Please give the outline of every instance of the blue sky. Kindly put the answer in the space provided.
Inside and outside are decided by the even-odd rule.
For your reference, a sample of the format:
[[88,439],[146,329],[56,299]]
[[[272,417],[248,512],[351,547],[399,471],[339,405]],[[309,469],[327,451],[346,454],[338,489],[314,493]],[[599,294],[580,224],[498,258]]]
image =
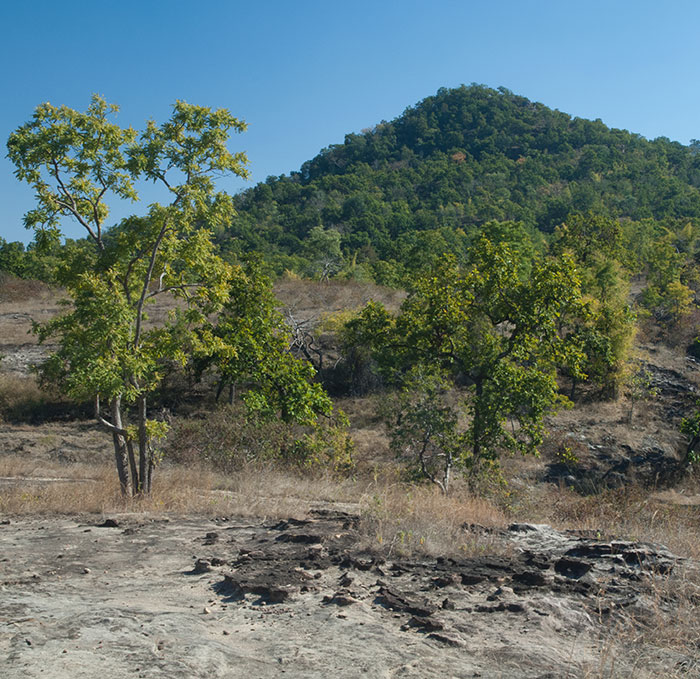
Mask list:
[[[692,1],[593,0],[583,3],[554,0],[449,1],[385,0],[342,2],[311,0],[228,1],[96,0],[32,1],[4,0],[0,5],[0,89],[4,94],[0,122],[3,151],[0,161],[0,237],[28,242],[32,235],[21,226],[21,217],[33,204],[31,189],[18,184],[3,147],[8,135],[30,117],[35,106],[44,101],[84,109],[95,91],[121,106],[118,122],[140,128],[148,118],[164,120],[176,98],[211,107],[225,107],[249,123],[249,131],[231,140],[231,149],[248,151],[253,182],[294,170],[325,146],[343,141],[344,135],[399,116],[404,109],[439,89],[474,82],[507,89],[573,115],[594,119],[654,138],[662,135],[684,143],[700,136],[700,3]],[[139,211],[138,206],[116,205],[114,219]],[[232,181],[219,185],[230,191],[239,190],[243,183]],[[67,221],[64,231],[71,236],[83,235]],[[143,200],[153,201],[159,196],[146,191]]]

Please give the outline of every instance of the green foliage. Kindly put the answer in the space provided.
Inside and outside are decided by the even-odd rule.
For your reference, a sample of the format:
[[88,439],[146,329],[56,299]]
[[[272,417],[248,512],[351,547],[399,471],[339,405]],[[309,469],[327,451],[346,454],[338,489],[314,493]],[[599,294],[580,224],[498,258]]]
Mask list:
[[265,417],[280,417],[283,421],[312,425],[319,415],[330,416],[332,409],[331,400],[318,383],[314,382],[315,371],[310,362],[294,357],[290,351],[290,331],[279,311],[272,290],[271,280],[262,273],[259,261],[252,259],[243,266],[233,266],[229,286],[229,296],[213,326],[204,326],[202,336],[205,344],[213,346],[213,350],[199,364],[200,373],[208,367],[215,367],[224,383],[243,390],[243,400],[250,409]]
[[700,459],[700,411],[699,411],[682,420],[680,430],[683,435],[687,437],[688,441],[686,450],[685,463],[689,465],[697,463]]
[[[576,320],[574,326],[584,353],[584,361],[581,367],[589,382],[597,385],[604,396],[615,397],[626,376],[626,368],[630,350],[636,331],[636,316],[630,305],[630,273],[626,265],[631,259],[624,246],[624,232],[620,221],[589,213],[572,215],[556,231],[550,251],[556,256],[568,251],[574,259],[581,278],[581,286],[587,313]],[[578,381],[577,376],[572,375],[572,398]]]
[[[700,158],[695,149],[664,139],[649,141],[638,135],[555,111],[505,90],[475,85],[438,91],[390,122],[382,122],[368,132],[347,135],[343,143],[330,146],[289,176],[273,177],[235,198],[240,217],[216,236],[223,243],[236,239],[239,247],[262,252],[270,261],[300,255],[299,272],[314,262],[304,245],[314,228],[332,229],[341,235],[340,246],[345,260],[367,265],[378,283],[396,285],[406,280],[406,274],[429,267],[445,252],[462,258],[466,246],[491,222],[518,222],[531,234],[549,234],[565,222],[571,230],[577,227],[568,217],[575,214],[609,215],[614,221],[587,220],[578,249],[590,251],[590,234],[614,248],[619,246],[618,219],[664,222],[683,219],[683,227],[690,222],[694,233],[700,222]],[[578,256],[587,261],[588,255],[581,251]],[[502,240],[489,232],[489,240]]]
[[251,464],[277,464],[309,469],[318,467],[340,471],[346,471],[352,467],[352,441],[347,433],[347,423],[340,418],[323,418],[308,426],[260,416],[237,403],[233,405],[225,405],[209,413],[202,419],[176,419],[163,450],[167,459],[188,464],[207,464],[220,471],[235,472]]
[[[697,273],[694,259],[689,252],[685,252],[677,247],[678,236],[665,228],[661,235],[649,245],[646,251],[646,263],[647,285],[642,294],[642,304],[653,313],[656,319],[672,326],[678,324],[689,312],[694,304],[695,293],[686,283],[696,283]],[[683,229],[681,233],[685,232],[686,238],[690,237],[688,229]]]
[[20,278],[24,277],[26,269],[26,256],[23,243],[19,242],[9,242],[0,236],[0,271],[6,272]]
[[564,223],[555,230],[555,239],[553,247],[555,251],[569,250],[584,267],[588,266],[593,259],[623,261],[624,253],[622,237],[622,228],[618,220],[594,214],[571,214]]
[[458,430],[458,412],[444,401],[450,385],[445,378],[419,364],[409,370],[404,377],[402,386],[385,415],[388,419],[392,448],[398,457],[407,461],[422,476],[438,486],[444,494],[448,493],[453,467],[460,462],[460,450],[463,442]]
[[[43,379],[58,383],[71,396],[94,399],[96,418],[112,435],[122,492],[150,493],[152,472],[159,456],[153,443],[166,434],[166,424],[147,418],[147,400],[161,382],[165,370],[171,363],[185,365],[191,357],[219,362],[228,379],[254,381],[246,395],[253,409],[266,414],[279,410],[282,420],[313,424],[318,414],[330,414],[330,402],[318,385],[311,383],[312,369],[284,353],[280,319],[273,313],[269,281],[256,269],[230,265],[216,253],[210,230],[222,228],[233,217],[233,202],[225,193],[215,191],[214,178],[226,172],[246,176],[244,153],[231,153],[226,146],[229,133],[246,127],[228,112],[176,102],[170,119],[159,126],[151,120],[143,132],[120,128],[108,119],[118,109],[96,96],[85,113],[45,104],[36,109],[33,119],[11,135],[7,145],[19,178],[31,184],[37,194],[37,206],[24,220],[44,243],[58,235],[62,217],[71,217],[85,228],[91,249],[80,246],[63,248],[56,276],[72,297],[65,314],[36,329],[42,341],[53,337],[60,346],[42,368]],[[162,183],[170,193],[171,203],[150,205],[145,216],[129,217],[113,228],[106,228],[107,196],[137,200],[134,183],[139,178]],[[171,298],[171,310],[165,321],[151,322],[148,308],[159,297]],[[124,405],[135,405],[136,419],[129,423]],[[221,323],[215,328],[209,319],[223,310]]]
[[521,279],[509,246],[480,239],[470,253],[469,267],[463,269],[451,258],[445,258],[436,269],[418,279],[398,315],[394,317],[380,305],[369,304],[356,320],[349,322],[348,335],[353,342],[369,346],[387,378],[401,385],[413,366],[424,365],[443,372],[453,383],[465,387],[464,403],[469,422],[464,432],[459,464],[475,472],[495,463],[501,452],[535,453],[542,439],[544,416],[561,402],[556,379],[556,366],[565,365],[577,375],[583,358],[578,339],[567,332],[568,320],[583,315],[579,280],[570,257],[565,255],[558,259],[535,259],[530,275]]

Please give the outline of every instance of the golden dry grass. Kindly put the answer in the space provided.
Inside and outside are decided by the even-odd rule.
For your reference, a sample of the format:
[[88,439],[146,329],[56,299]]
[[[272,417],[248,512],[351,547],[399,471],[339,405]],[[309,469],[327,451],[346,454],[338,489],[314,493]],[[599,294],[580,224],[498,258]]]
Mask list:
[[659,677],[674,679],[700,676],[700,619],[697,614],[700,601],[700,573],[682,568],[667,577],[650,578],[644,584],[652,589],[645,597],[645,605],[618,611],[613,620],[601,620],[598,663],[583,674],[586,679],[625,679],[631,675],[641,679],[655,679]]
[[0,458],[0,513],[7,515],[34,515],[121,512],[159,512],[200,515],[216,515],[220,514],[261,517],[305,514],[314,502],[332,501],[343,497],[343,485],[320,479],[304,479],[274,470],[249,468],[233,476],[223,476],[203,467],[166,466],[156,470],[153,493],[147,498],[124,498],[120,495],[115,469],[109,463],[69,464],[42,462],[22,456],[7,455]]
[[223,475],[202,467],[165,466],[156,473],[151,497],[129,499],[121,498],[114,468],[109,464],[66,464],[39,461],[22,456],[7,455],[0,458],[0,513],[4,515],[36,515],[123,512],[158,512],[197,515],[232,515],[271,518],[306,515],[313,507],[331,506],[361,515],[360,529],[366,546],[376,551],[433,554],[464,553],[487,549],[490,541],[467,529],[473,524],[489,527],[503,527],[506,521],[505,514],[489,501],[463,493],[445,497],[434,487],[406,485],[386,476],[369,479],[342,477],[328,473],[311,474],[268,466],[249,465],[235,474]]
[[473,496],[465,492],[445,496],[436,487],[424,486],[411,486],[400,483],[380,483],[367,489],[361,500],[362,514],[361,530],[365,535],[366,547],[388,554],[395,553],[406,555],[415,552],[432,555],[465,554],[499,551],[503,548],[478,528],[503,528],[507,522],[506,515],[487,499]]
[[43,322],[58,314],[61,308],[57,301],[62,297],[62,292],[38,281],[24,280],[2,275],[0,282],[0,345],[12,345],[37,344],[37,337],[31,333],[32,321]]
[[700,559],[700,506],[691,504],[678,504],[670,502],[644,488],[634,487],[604,491],[595,495],[583,496],[568,488],[541,484],[521,491],[506,491],[502,502],[512,517],[535,522],[547,523],[561,529],[593,531],[607,537],[663,544],[673,552],[681,556]]
[[363,306],[371,300],[381,303],[389,309],[395,312],[406,297],[406,292],[373,284],[354,281],[333,280],[323,283],[284,276],[275,283],[274,292],[280,303],[286,308],[291,310],[301,318],[319,318],[323,314],[356,309]]

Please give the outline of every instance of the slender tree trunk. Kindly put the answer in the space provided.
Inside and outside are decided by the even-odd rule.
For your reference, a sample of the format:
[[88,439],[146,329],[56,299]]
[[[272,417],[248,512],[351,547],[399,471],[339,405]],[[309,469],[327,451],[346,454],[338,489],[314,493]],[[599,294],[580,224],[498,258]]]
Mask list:
[[[120,489],[123,496],[131,496],[133,492],[132,478],[130,475],[127,443],[124,436],[113,431],[113,440],[116,464],[120,485]],[[113,426],[123,430],[120,405],[121,397],[116,397],[111,400],[111,413]]]
[[138,434],[139,456],[139,483],[137,489],[139,493],[147,494],[151,491],[148,487],[148,478],[149,474],[148,469],[150,460],[149,439],[146,426],[147,422],[147,410],[146,395],[139,396],[137,404],[138,408]]
[[152,478],[153,472],[155,465],[153,457],[152,451],[149,450],[149,455],[147,476],[146,485],[146,493],[150,495],[152,488]]
[[478,464],[481,453],[482,424],[481,409],[482,406],[481,401],[483,394],[483,382],[480,377],[475,383],[475,391],[474,414],[472,425],[473,436],[472,451],[472,470],[475,470]]
[[130,439],[126,441],[127,445],[129,460],[129,465],[131,470],[132,482],[132,495],[136,493],[139,486],[139,477],[135,454],[133,445],[133,441]]

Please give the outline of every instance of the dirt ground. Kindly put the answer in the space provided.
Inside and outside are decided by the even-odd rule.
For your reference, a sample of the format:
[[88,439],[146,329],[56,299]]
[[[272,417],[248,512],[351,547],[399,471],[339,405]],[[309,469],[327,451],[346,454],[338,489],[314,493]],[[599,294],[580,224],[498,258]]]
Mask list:
[[700,676],[692,658],[648,648],[643,658],[622,655],[611,661],[610,623],[619,613],[644,615],[651,592],[631,582],[645,571],[670,572],[684,568],[682,560],[645,546],[592,540],[536,526],[516,525],[501,536],[513,545],[513,557],[486,556],[461,560],[382,559],[354,549],[353,515],[323,510],[303,520],[264,522],[221,517],[211,519],[124,515],[5,520],[0,527],[0,654],[5,657],[3,675],[9,679],[43,677],[61,679],[143,677],[325,677],[556,677],[659,676],[660,667],[686,666],[686,676]]

